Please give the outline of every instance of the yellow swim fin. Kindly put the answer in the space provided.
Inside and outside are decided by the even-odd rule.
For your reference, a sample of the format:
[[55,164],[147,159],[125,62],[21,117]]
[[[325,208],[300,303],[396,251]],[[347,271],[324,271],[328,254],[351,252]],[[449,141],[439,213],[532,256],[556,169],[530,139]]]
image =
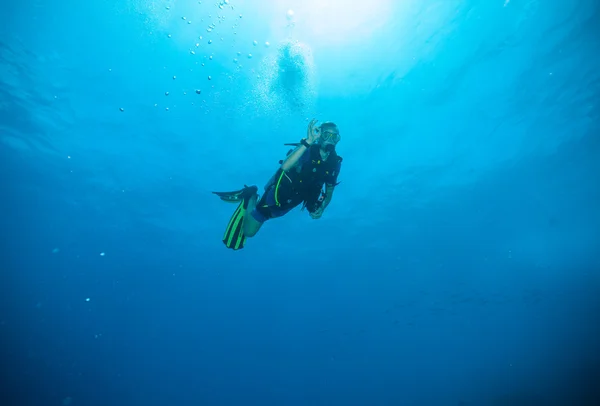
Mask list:
[[243,223],[244,217],[246,213],[245,203],[243,200],[236,209],[233,214],[228,224],[223,238],[223,242],[226,246],[228,248],[236,250],[243,248],[246,238],[243,233]]

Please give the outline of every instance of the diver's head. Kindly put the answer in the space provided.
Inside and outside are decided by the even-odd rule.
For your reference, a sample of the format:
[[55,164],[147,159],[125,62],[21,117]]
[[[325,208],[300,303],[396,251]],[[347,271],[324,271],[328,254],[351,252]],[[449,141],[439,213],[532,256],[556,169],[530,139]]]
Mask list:
[[332,122],[324,122],[320,127],[320,134],[321,132],[320,141],[320,148],[328,152],[331,152],[335,150],[335,147],[341,138],[338,128],[336,124]]

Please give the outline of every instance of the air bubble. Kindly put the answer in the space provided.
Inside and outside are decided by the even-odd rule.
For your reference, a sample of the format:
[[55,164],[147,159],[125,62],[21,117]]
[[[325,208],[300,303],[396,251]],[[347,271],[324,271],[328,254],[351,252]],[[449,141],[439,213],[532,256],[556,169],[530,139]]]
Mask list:
[[212,77],[210,76],[208,76],[208,80],[212,80]]
[[248,54],[248,59],[251,59],[252,58],[252,54]]
[[255,39],[253,42],[254,47],[255,46],[259,45],[258,44],[258,43]]

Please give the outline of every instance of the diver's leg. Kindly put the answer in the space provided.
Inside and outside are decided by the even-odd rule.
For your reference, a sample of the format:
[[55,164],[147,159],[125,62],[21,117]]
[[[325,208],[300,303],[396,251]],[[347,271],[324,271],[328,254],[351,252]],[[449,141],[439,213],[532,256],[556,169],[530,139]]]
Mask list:
[[259,221],[254,217],[253,213],[256,207],[258,195],[256,194],[249,199],[248,204],[246,211],[247,214],[244,218],[243,228],[243,232],[246,237],[253,237],[258,232],[261,227],[263,223]]

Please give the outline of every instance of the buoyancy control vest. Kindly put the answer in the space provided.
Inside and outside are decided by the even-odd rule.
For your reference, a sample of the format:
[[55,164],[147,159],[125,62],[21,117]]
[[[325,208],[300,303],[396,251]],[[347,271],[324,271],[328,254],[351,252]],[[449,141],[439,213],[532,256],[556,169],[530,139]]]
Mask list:
[[[327,160],[323,160],[320,154],[320,149],[319,145],[314,145],[309,148],[310,159],[301,165],[296,166],[288,171],[283,171],[280,167],[265,187],[265,191],[272,187],[275,187],[274,193],[276,205],[282,207],[293,207],[301,203],[311,212],[315,210],[318,205],[325,197],[325,191],[322,189],[329,179],[336,179],[338,170],[343,159],[334,151],[331,152]],[[297,146],[301,144],[286,144],[285,145]],[[291,150],[285,155],[288,156],[294,150]],[[282,164],[283,160],[278,161]]]

